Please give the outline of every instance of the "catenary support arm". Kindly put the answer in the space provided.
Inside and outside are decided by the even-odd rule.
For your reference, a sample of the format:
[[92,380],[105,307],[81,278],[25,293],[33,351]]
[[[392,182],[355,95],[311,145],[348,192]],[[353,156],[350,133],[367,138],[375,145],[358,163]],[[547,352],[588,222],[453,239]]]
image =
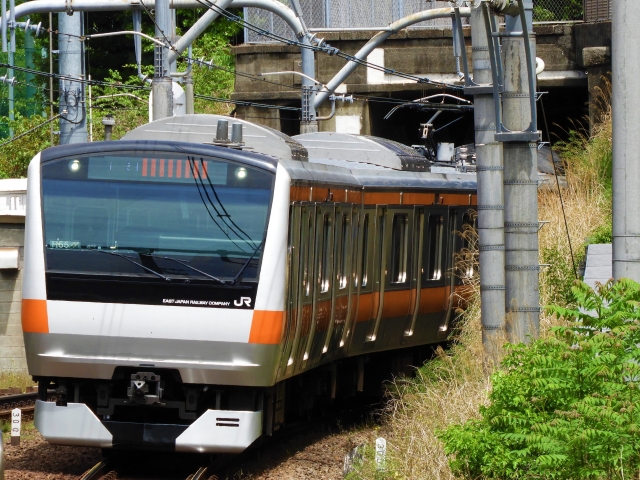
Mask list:
[[[440,18],[450,18],[454,12],[454,8],[437,8],[423,11],[410,15],[390,24],[386,30],[378,33],[367,42],[354,56],[359,60],[366,60],[367,56],[377,47],[391,36],[402,29],[414,24],[424,21]],[[336,88],[345,81],[348,76],[354,71],[359,64],[357,61],[349,61],[327,84],[317,95],[315,101],[315,109],[319,108],[324,101],[328,98],[330,94],[334,93]],[[460,11],[461,16],[470,17],[470,8],[461,8]]]
[[[97,11],[101,12],[118,11],[143,10],[140,0],[33,0],[16,6],[16,19],[39,13],[74,11]],[[281,17],[291,27],[299,38],[303,33],[304,29],[300,21],[292,10],[283,4],[275,0],[233,0],[228,7],[233,8],[255,7],[270,11]],[[197,0],[171,0],[170,5],[172,9],[190,9],[203,8],[203,4]],[[149,9],[155,8],[155,0],[143,0],[145,6]]]

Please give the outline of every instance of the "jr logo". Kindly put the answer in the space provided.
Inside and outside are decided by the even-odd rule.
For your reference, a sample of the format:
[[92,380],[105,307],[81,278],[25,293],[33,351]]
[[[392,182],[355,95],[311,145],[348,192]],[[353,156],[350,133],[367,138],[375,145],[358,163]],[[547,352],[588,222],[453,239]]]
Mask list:
[[239,307],[243,306],[243,304],[247,306],[248,307],[250,307],[251,302],[251,298],[249,297],[242,297],[238,300],[235,300],[234,303],[235,306]]

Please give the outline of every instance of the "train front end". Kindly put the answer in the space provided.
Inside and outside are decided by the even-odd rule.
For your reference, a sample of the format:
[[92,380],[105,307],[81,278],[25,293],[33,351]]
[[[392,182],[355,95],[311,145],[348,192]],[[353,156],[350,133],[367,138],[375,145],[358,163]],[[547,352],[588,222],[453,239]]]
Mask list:
[[[211,146],[170,142],[124,141],[54,147],[39,154],[29,166],[22,319],[29,372],[40,384],[34,424],[50,443],[108,448],[140,448],[204,452],[240,452],[262,434],[264,390],[273,384],[282,329],[286,238],[286,222],[289,197],[288,178],[271,157]],[[53,388],[58,402],[45,401]]]

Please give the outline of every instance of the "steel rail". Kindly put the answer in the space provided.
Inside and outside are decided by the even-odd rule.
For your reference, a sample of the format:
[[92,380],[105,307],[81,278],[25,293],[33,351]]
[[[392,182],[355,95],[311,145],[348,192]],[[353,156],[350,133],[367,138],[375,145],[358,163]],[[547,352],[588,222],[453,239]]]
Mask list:
[[79,480],[96,480],[102,476],[101,472],[108,466],[109,462],[107,459],[103,459],[79,477]]
[[[34,413],[35,403],[38,397],[38,392],[33,392],[29,393],[1,396],[0,397],[0,419],[6,419],[10,418],[12,409],[20,408],[23,415],[29,415]],[[55,400],[55,390],[48,390],[48,400]]]

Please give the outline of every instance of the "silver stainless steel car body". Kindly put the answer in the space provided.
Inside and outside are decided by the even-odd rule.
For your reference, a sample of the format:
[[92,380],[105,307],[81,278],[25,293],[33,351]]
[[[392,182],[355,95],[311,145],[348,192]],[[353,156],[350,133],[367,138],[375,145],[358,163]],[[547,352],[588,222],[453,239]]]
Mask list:
[[[245,121],[210,115],[190,115],[153,122],[129,133],[125,140],[51,148],[38,154],[29,165],[22,318],[29,373],[40,381],[41,399],[51,383],[58,389],[58,403],[39,401],[36,406],[36,425],[50,443],[118,448],[166,448],[179,451],[238,452],[284,423],[287,409],[303,411],[318,388],[316,382],[329,382],[331,399],[340,393],[336,380],[342,373],[354,376],[353,391],[362,391],[364,364],[383,352],[397,352],[445,339],[449,332],[454,293],[463,286],[452,274],[454,255],[462,246],[454,232],[471,221],[468,211],[475,205],[475,175],[431,173],[419,156],[388,142],[364,139],[384,151],[376,165],[376,152],[367,152],[366,163],[351,169],[358,158],[316,158],[305,149],[314,142],[308,135],[295,139]],[[118,204],[118,212],[89,210],[102,201],[101,184],[165,188],[168,194],[146,204],[168,223],[189,217],[182,194],[169,193],[171,185],[186,186],[172,176],[179,160],[190,166],[193,204],[201,209],[198,223],[218,224],[219,231],[234,230],[218,198],[212,161],[232,165],[227,177],[239,185],[249,171],[272,177],[263,236],[251,236],[253,252],[237,258],[220,248],[220,265],[235,269],[231,275],[197,266],[191,259],[167,258],[168,245],[177,252],[192,238],[153,231],[159,250],[130,250],[111,240],[102,246],[79,242],[75,233],[53,238],[50,232],[74,229],[74,211],[80,209],[88,223],[93,217],[110,239],[117,229],[111,226],[126,211],[128,226],[144,230],[134,202]],[[104,168],[113,156],[117,170],[125,156],[146,173],[131,184],[124,173],[104,173],[73,184],[71,173],[44,174],[46,169]],[[212,140],[219,120],[243,124],[245,144],[221,146],[193,142]],[[116,272],[90,270],[98,260],[120,263]],[[74,270],[58,259],[85,254]],[[340,141],[359,146],[364,140],[340,136]],[[251,263],[255,277],[242,278],[242,270]],[[85,197],[65,194],[75,185]],[[54,184],[61,199],[49,199]],[[54,216],[61,227],[51,231]],[[56,207],[69,209],[66,218]]]

